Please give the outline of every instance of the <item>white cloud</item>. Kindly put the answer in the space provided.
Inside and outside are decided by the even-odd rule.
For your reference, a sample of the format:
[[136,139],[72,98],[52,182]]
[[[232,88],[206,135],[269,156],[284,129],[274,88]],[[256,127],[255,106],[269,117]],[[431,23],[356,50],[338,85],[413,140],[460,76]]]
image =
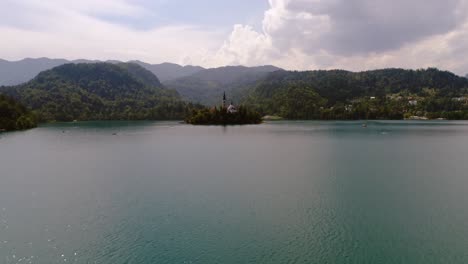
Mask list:
[[463,60],[461,55],[468,55],[468,28],[467,24],[468,4],[466,0],[450,0],[442,2],[433,0],[392,0],[270,0],[270,9],[265,12],[262,31],[239,34],[239,29],[252,30],[240,25],[235,27],[229,39],[217,54],[227,54],[218,59],[228,64],[241,62],[250,65],[269,63],[291,69],[342,68],[350,70],[363,70],[387,67],[419,68],[433,66],[454,71],[460,74],[468,73],[468,63]]
[[227,40],[212,59],[214,64],[218,61],[225,61],[230,63],[228,64],[236,64],[245,65],[262,63],[266,63],[274,57],[275,57],[276,51],[272,46],[271,39],[268,35],[261,34],[253,30],[251,26],[235,25],[233,31]]
[[103,18],[108,16],[125,18],[152,17],[154,10],[149,10],[129,0],[86,0],[74,1],[52,0],[2,0],[0,4],[0,34],[2,38],[0,45],[0,58],[13,60],[28,57],[49,57],[73,59],[83,58],[104,60],[109,59],[129,60],[138,59],[152,63],[169,62],[200,65],[210,67],[238,64],[249,65],[272,64],[289,69],[341,68],[351,70],[362,70],[386,67],[416,68],[433,66],[463,74],[468,73],[468,63],[463,59],[468,53],[468,0],[447,0],[443,2],[431,0],[269,0],[270,8],[265,11],[261,30],[256,30],[248,25],[234,25],[230,34],[223,31],[189,25],[172,25],[140,30],[125,25],[122,21],[112,22]]
[[[142,14],[146,11],[137,6],[133,6],[124,1],[100,1],[82,0],[73,2],[53,0],[45,1],[26,0],[22,1],[15,1],[16,5],[10,5],[10,10],[0,8],[0,16],[13,12],[17,15],[14,20],[7,23],[0,21],[0,34],[3,40],[0,44],[0,57],[8,59],[20,59],[26,57],[58,57],[70,59],[86,58],[104,60],[108,59],[131,60],[138,59],[153,62],[159,62],[168,61],[180,63],[189,51],[195,54],[217,49],[222,42],[218,41],[224,36],[220,32],[204,30],[190,25],[181,25],[160,27],[148,30],[137,30],[118,24],[107,22],[94,16],[98,9],[106,9],[106,14],[134,15]],[[197,64],[201,59],[193,59]],[[18,26],[15,21],[20,21]]]

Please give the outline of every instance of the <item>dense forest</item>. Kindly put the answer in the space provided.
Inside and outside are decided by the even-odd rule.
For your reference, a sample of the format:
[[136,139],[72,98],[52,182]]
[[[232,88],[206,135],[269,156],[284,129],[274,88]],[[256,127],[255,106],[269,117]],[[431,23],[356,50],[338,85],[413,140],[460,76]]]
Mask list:
[[93,120],[134,120],[183,119],[193,106],[182,101],[176,91],[164,88],[156,76],[149,71],[136,64],[124,63],[119,64],[99,63],[84,63],[82,64],[67,64],[42,72],[32,80],[25,84],[17,86],[0,88],[0,92],[8,95],[16,99],[35,112],[41,122],[54,121]]
[[[26,116],[19,124],[27,119],[35,123],[36,117],[39,122],[83,120],[186,120],[190,123],[256,123],[258,116],[278,116],[288,119],[324,119],[328,120],[385,119],[433,119],[437,118],[450,119],[468,119],[468,79],[449,72],[432,68],[418,70],[388,69],[360,72],[351,72],[342,70],[316,71],[285,71],[271,66],[255,67],[225,67],[213,69],[201,70],[188,77],[183,77],[169,83],[186,94],[182,98],[176,90],[166,88],[152,72],[134,63],[82,63],[80,64],[66,64],[42,72],[29,82],[18,86],[0,87],[0,94],[5,94],[23,105],[19,112]],[[226,115],[220,108],[203,108],[188,102],[204,101],[207,106],[217,105],[224,89],[227,90],[233,99],[243,105],[237,115]],[[8,110],[2,110],[2,118],[7,115]],[[2,99],[12,106],[11,99]],[[12,127],[13,121],[9,121],[8,127]],[[33,114],[26,111],[31,108]]]
[[260,114],[245,107],[240,106],[238,110],[234,113],[229,113],[225,107],[218,107],[198,109],[194,109],[191,113],[185,120],[187,123],[197,125],[232,125],[253,124],[257,124],[261,123],[262,119]]
[[13,99],[8,97],[4,95],[0,95],[0,132],[5,131],[17,130],[21,130],[36,127],[37,125],[37,121],[36,116],[32,113],[24,106]]
[[468,119],[468,79],[457,76],[452,73],[431,68],[422,70],[387,69],[354,73],[340,70],[295,72],[283,71],[275,71],[254,87],[248,90],[244,103],[264,115],[277,115],[290,119],[399,119],[416,117],[458,119]]

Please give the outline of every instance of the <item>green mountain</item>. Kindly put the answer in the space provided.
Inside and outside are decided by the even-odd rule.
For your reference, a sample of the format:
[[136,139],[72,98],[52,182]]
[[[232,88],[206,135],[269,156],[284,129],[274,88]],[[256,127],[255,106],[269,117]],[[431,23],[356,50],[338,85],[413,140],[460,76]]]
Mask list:
[[117,64],[103,63],[84,63],[80,64],[67,64],[42,72],[29,82],[18,86],[1,88],[0,92],[11,96],[36,112],[41,121],[102,120],[164,119],[182,119],[185,115],[187,105],[181,101],[176,91],[163,88],[157,77],[149,71],[135,64],[121,63]]
[[236,101],[240,101],[246,93],[246,89],[254,85],[260,80],[265,77],[270,73],[282,69],[272,66],[249,67],[237,66],[228,66],[226,67],[214,68],[199,71],[189,76],[165,82],[164,85],[170,88],[177,90],[182,97],[189,101],[211,106],[218,104],[224,91],[230,95],[230,98]]
[[2,131],[19,130],[31,128],[37,126],[36,116],[33,114],[24,106],[13,99],[3,95],[0,95],[0,132]]
[[33,80],[21,85],[9,87],[0,87],[0,93],[8,95],[33,111],[40,121],[103,120],[182,119],[192,112],[193,105],[185,103],[181,98],[206,105],[218,105],[225,90],[229,98],[263,115],[281,116],[290,119],[401,119],[415,116],[431,118],[468,119],[468,79],[449,72],[432,68],[420,70],[388,69],[360,72],[352,72],[341,70],[319,71],[285,71],[272,66],[252,67],[224,67],[197,71],[191,75],[161,84],[160,80],[150,71],[134,63],[93,63],[88,62],[80,64],[65,64],[40,73]]
[[456,75],[449,72],[431,68],[423,70],[388,69],[360,72],[352,72],[340,70],[295,72],[285,71],[278,71],[270,74],[263,80],[255,86],[248,89],[243,103],[250,106],[265,115],[279,115],[287,118],[298,119],[399,119],[413,115],[457,119],[468,118],[468,107],[466,103],[468,92],[468,79]]

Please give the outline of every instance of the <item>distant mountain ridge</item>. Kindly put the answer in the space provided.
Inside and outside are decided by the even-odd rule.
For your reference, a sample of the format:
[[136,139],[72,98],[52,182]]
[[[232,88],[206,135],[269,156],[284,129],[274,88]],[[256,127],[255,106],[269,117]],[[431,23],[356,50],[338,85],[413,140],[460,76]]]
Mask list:
[[[220,74],[220,77],[214,76],[212,81],[220,82],[224,84],[234,82],[243,75],[247,74],[250,70],[258,74],[260,72],[269,72],[281,69],[273,66],[248,67],[240,66],[228,66],[224,67],[207,69],[199,66],[193,66],[189,65],[185,66],[167,62],[159,64],[151,64],[137,60],[129,61],[129,63],[137,64],[150,71],[162,82],[170,82],[177,79],[191,76],[195,74],[195,78],[206,80],[207,78],[202,76],[209,74]],[[0,86],[8,86],[17,85],[28,82],[38,75],[40,72],[51,69],[58,66],[69,63],[96,63],[103,62],[117,64],[125,62],[115,60],[110,60],[106,61],[79,59],[77,60],[53,59],[42,57],[44,58],[28,58],[17,61],[9,61],[0,59]],[[237,69],[237,71],[229,73],[226,69]]]
[[135,63],[149,70],[155,74],[162,82],[167,81],[187,76],[191,75],[200,71],[204,70],[205,68],[198,66],[192,66],[190,65],[186,66],[182,66],[177,64],[169,63],[154,64],[150,64],[136,60],[137,61],[130,61],[131,63]]
[[223,92],[229,93],[229,100],[240,101],[245,93],[245,90],[254,85],[259,81],[270,73],[277,71],[281,71],[283,69],[271,65],[251,67],[239,66],[228,66],[203,70],[188,76],[164,82],[164,86],[177,90],[182,97],[186,100],[207,105],[214,105],[218,104]]
[[27,82],[33,78],[42,71],[50,69],[63,64],[69,63],[69,61],[64,59],[55,59],[41,58],[35,59],[27,58],[22,60],[13,62],[0,59],[0,86],[5,86],[16,85]]
[[[254,67],[236,66],[227,66],[223,67],[206,69],[199,66],[183,66],[171,63],[151,64],[136,60],[129,62],[129,65],[134,64],[142,67],[154,74],[158,80],[170,88],[177,90],[185,100],[208,105],[212,105],[217,103],[221,93],[225,91],[229,93],[231,99],[239,101],[244,93],[243,89],[251,86],[271,72],[277,71],[282,69],[270,65]],[[22,84],[31,80],[43,71],[49,70],[55,67],[70,63],[99,63],[102,61],[81,59],[71,61],[63,59],[59,59],[39,58],[35,59],[28,58],[18,61],[12,61],[0,60],[0,86],[10,86]],[[105,63],[124,65],[124,63],[116,60],[110,60]],[[132,68],[128,70],[137,70],[137,68]],[[148,78],[155,78],[150,76],[145,76]]]
[[[0,59],[0,86],[8,86],[21,84],[29,81],[39,74],[40,72],[51,69],[58,66],[69,63],[96,63],[101,62],[114,63],[122,63],[121,61],[113,60],[105,61],[80,59],[75,60],[40,58],[28,58],[18,61],[9,61]],[[197,66],[182,66],[175,64],[169,63],[155,64],[151,64],[139,61],[130,61],[143,67],[155,74],[161,81],[167,81],[173,79],[187,76],[204,69],[204,68]]]

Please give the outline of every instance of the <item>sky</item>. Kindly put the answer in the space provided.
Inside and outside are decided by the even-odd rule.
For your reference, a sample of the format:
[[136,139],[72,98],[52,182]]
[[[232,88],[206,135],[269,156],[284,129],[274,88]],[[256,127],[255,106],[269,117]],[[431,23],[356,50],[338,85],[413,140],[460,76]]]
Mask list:
[[73,59],[126,60],[139,60],[151,63],[171,62],[186,65],[190,64],[211,67],[230,65],[275,65],[289,70],[342,69],[356,71],[390,67],[409,68],[420,68],[435,67],[462,75],[468,72],[468,0],[235,0],[14,0],[0,0],[0,58],[8,60],[43,57]]

